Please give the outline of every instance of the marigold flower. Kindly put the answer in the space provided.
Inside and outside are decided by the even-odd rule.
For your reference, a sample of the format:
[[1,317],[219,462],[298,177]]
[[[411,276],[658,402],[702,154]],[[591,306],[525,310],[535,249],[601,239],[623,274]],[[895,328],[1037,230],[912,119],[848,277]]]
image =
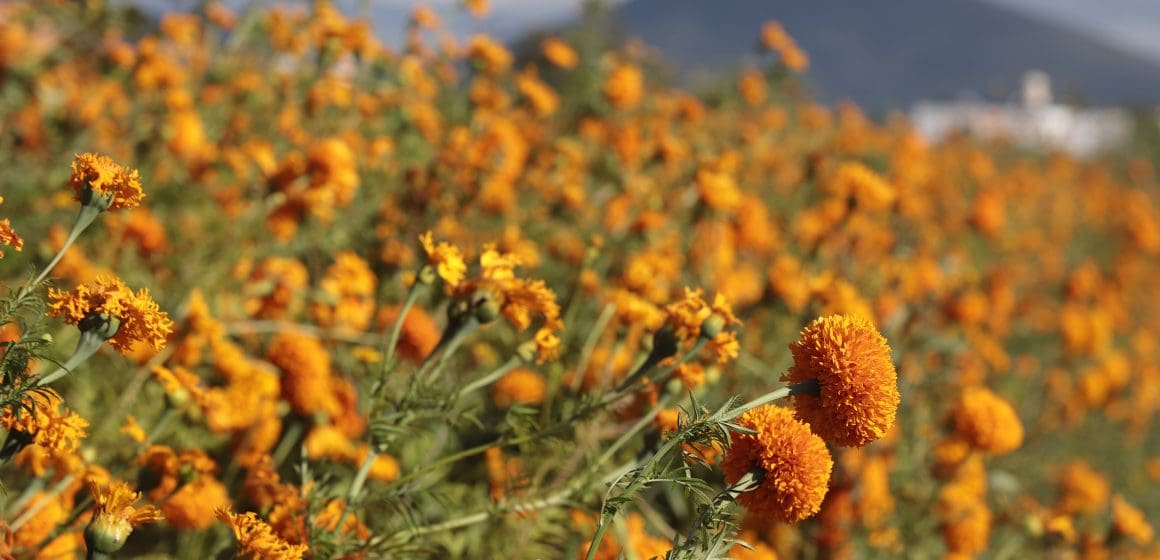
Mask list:
[[1110,486],[1106,478],[1086,463],[1079,461],[1074,461],[1065,467],[1060,478],[1060,494],[1057,507],[1061,512],[1075,514],[1095,513],[1101,511],[1108,502],[1110,491]]
[[66,409],[62,412],[63,400],[55,392],[47,391],[28,392],[19,414],[14,407],[5,407],[0,417],[0,426],[10,433],[5,449],[0,450],[5,459],[29,445],[38,446],[49,455],[48,461],[55,462],[66,457],[74,456],[78,452],[80,443],[87,435],[88,421],[72,411]]
[[[24,240],[15,233],[10,224],[9,219],[0,220],[0,245],[6,245],[13,248],[17,251],[22,251]],[[0,249],[0,258],[3,258],[4,252]],[[3,204],[4,198],[0,196],[0,204]]]
[[806,422],[824,439],[838,445],[860,447],[882,437],[894,424],[900,397],[897,386],[897,376],[887,341],[868,320],[862,317],[833,315],[816,319],[802,331],[799,340],[790,345],[794,363],[780,380],[793,384],[815,383],[817,387],[803,386],[808,389],[793,396],[797,418]]
[[494,76],[502,74],[512,63],[512,54],[500,43],[490,36],[484,35],[475,35],[469,39],[467,48],[469,57],[473,59],[485,73]]
[[140,493],[131,490],[129,484],[123,481],[116,481],[104,486],[100,486],[90,479],[88,485],[95,502],[93,519],[85,531],[85,540],[90,550],[109,554],[120,550],[134,528],[146,523],[158,522],[164,518],[155,506],[149,505],[139,508],[133,505],[140,497]]
[[306,544],[290,544],[275,534],[267,523],[258,518],[257,514],[250,512],[235,514],[222,507],[214,511],[216,518],[231,528],[237,541],[236,554],[240,557],[252,560],[299,560],[310,550]]
[[[690,344],[702,337],[708,338],[708,347],[716,354],[718,363],[725,363],[738,356],[740,347],[736,337],[736,333],[726,327],[740,324],[723,294],[717,293],[711,306],[702,297],[702,290],[698,289],[694,290],[686,287],[684,299],[666,306],[665,311],[667,315],[666,322],[678,339],[686,344]],[[704,330],[706,326],[712,326],[716,332]]]
[[342,251],[335,256],[335,262],[327,270],[319,285],[322,300],[312,306],[312,314],[317,324],[324,327],[343,327],[358,331],[366,330],[373,316],[377,283],[377,279],[367,262],[351,251]]
[[738,424],[757,433],[751,434],[733,434],[731,447],[726,451],[722,466],[727,484],[735,484],[752,471],[756,476],[756,488],[738,495],[736,500],[752,514],[769,516],[788,523],[794,523],[817,513],[827,492],[833,463],[825,442],[811,431],[809,426],[795,419],[791,411],[771,404],[745,411],[737,420]]
[[975,448],[992,454],[1003,454],[1017,449],[1022,443],[1024,430],[1018,415],[1010,403],[985,388],[975,387],[964,390],[954,414],[955,432]]
[[105,337],[113,347],[123,354],[131,350],[134,343],[140,341],[148,343],[158,350],[164,347],[167,335],[172,331],[173,323],[151,298],[147,289],[141,289],[135,294],[118,278],[101,274],[92,285],[80,285],[71,292],[54,289],[49,289],[49,316],[63,317],[66,322],[78,326],[82,331],[97,330],[103,337],[111,330],[114,334]]
[[258,318],[269,319],[280,319],[294,313],[299,296],[306,288],[309,282],[309,275],[305,266],[298,259],[275,257],[269,257],[260,262],[249,274],[245,291],[247,297],[244,306],[247,313]]
[[603,87],[603,92],[605,97],[613,107],[621,109],[629,108],[639,103],[643,96],[644,90],[644,78],[640,69],[629,63],[619,63],[608,76]]
[[[403,321],[402,330],[396,347],[399,355],[416,363],[420,362],[434,350],[442,334],[442,330],[433,318],[421,307],[411,307]],[[378,324],[380,328],[389,329],[397,319],[401,306],[385,306],[379,313]]]
[[76,199],[86,205],[94,205],[106,210],[113,210],[137,207],[144,195],[137,170],[123,167],[112,161],[109,157],[92,153],[84,153],[76,156],[71,166],[73,172],[68,185],[76,192]]
[[497,380],[492,389],[491,394],[492,400],[497,407],[506,409],[516,404],[531,405],[537,405],[542,402],[545,392],[545,382],[541,374],[533,370],[525,368],[516,368]]
[[[501,315],[518,330],[525,330],[530,326],[534,315],[540,315],[544,321],[543,327],[555,332],[563,326],[560,316],[560,309],[555,295],[543,280],[529,280],[516,277],[514,269],[522,263],[516,255],[500,252],[492,245],[486,245],[479,261],[482,269],[481,277],[460,283],[456,291],[458,296],[478,318],[483,323]],[[540,332],[541,343],[547,351],[554,345],[547,338],[547,333]]]
[[332,390],[332,370],[330,356],[317,338],[291,333],[283,333],[274,338],[267,351],[267,359],[283,372],[281,385],[282,395],[298,413],[308,415],[318,412],[324,412],[333,417],[340,415],[341,408]]
[[445,286],[452,288],[456,287],[466,276],[467,266],[458,248],[446,242],[434,243],[432,232],[428,231],[424,234],[420,235],[419,239],[427,256],[428,264],[434,267],[439,277],[443,279]]
[[1142,511],[1126,501],[1121,495],[1117,494],[1112,498],[1111,505],[1112,528],[1115,533],[1130,539],[1140,546],[1146,546],[1152,541],[1154,534],[1153,527],[1148,523],[1147,518]]
[[579,58],[576,52],[565,42],[559,38],[549,37],[542,42],[540,46],[542,53],[547,60],[554,65],[561,68],[568,69],[574,68],[579,63]]
[[162,504],[161,509],[168,523],[177,529],[196,530],[203,530],[212,525],[215,510],[230,507],[232,502],[228,490],[222,482],[209,475],[199,475],[192,481],[183,485]]

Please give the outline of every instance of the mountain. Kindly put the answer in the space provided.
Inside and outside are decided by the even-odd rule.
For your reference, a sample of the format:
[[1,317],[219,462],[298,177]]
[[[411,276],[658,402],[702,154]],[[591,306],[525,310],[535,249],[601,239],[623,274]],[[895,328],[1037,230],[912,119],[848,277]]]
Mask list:
[[751,62],[762,22],[776,18],[810,56],[809,80],[823,101],[853,100],[872,111],[905,106],[922,99],[957,97],[969,92],[1007,98],[1018,89],[1023,73],[1037,68],[1050,74],[1057,98],[1085,103],[1138,106],[1160,104],[1160,63],[1118,49],[1071,30],[980,0],[815,0],[805,1],[751,0],[631,0],[617,8],[616,18],[636,37],[659,49],[663,56],[682,75],[720,75],[737,68],[748,52]]

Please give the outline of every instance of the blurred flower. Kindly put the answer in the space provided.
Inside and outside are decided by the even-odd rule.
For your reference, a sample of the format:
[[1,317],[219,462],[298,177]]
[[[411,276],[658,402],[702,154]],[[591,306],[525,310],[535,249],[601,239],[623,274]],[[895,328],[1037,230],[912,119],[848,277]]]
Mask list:
[[455,288],[465,277],[467,270],[467,266],[458,248],[446,242],[434,243],[432,232],[428,231],[419,238],[427,257],[428,264],[434,267],[439,277],[443,279],[444,284],[449,288]]
[[868,320],[860,316],[833,315],[816,319],[801,332],[799,339],[790,345],[794,363],[780,380],[793,384],[816,384],[816,387],[803,385],[804,390],[793,396],[797,417],[806,422],[824,439],[837,445],[860,447],[880,438],[894,425],[900,398],[896,373],[887,341]]
[[641,70],[633,64],[623,62],[616,65],[607,77],[603,87],[604,96],[613,107],[619,109],[631,108],[639,103],[643,97],[644,91],[644,79]]
[[1017,449],[1023,442],[1023,425],[1010,403],[985,388],[973,387],[964,390],[954,413],[955,430],[957,434],[977,449],[994,454],[1003,454]]
[[312,315],[319,326],[326,327],[339,327],[359,331],[367,330],[374,313],[377,279],[367,262],[351,251],[343,251],[334,256],[335,261],[328,269],[319,283],[319,300],[311,308]]
[[517,404],[535,406],[542,402],[545,392],[545,382],[541,374],[533,370],[525,368],[516,368],[505,375],[495,382],[491,392],[492,401],[499,408],[505,409]]
[[737,501],[753,515],[767,516],[789,523],[794,523],[817,513],[827,492],[833,462],[824,442],[810,430],[809,426],[794,419],[792,411],[772,405],[767,405],[744,412],[737,420],[738,424],[755,432],[754,434],[733,434],[731,447],[726,451],[722,466],[727,484],[736,484],[747,474],[754,473],[756,488],[737,495]]
[[561,68],[568,69],[574,68],[578,64],[579,58],[576,52],[565,42],[559,38],[549,37],[540,44],[541,51],[546,59],[554,65]]
[[[4,219],[0,221],[0,245],[6,245],[13,248],[17,251],[22,251],[24,242],[22,238],[17,235],[10,225],[9,219]],[[4,198],[0,196],[0,204],[3,204]],[[0,249],[0,258],[3,258],[4,254]]]
[[1142,547],[1151,543],[1154,533],[1153,529],[1144,512],[1129,503],[1121,496],[1117,494],[1112,498],[1111,505],[1112,528],[1115,533],[1131,540]]

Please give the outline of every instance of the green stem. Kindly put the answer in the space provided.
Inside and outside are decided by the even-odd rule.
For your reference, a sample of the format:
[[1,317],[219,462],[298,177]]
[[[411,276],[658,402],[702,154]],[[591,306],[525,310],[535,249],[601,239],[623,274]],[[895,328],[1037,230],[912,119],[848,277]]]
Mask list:
[[518,366],[522,361],[519,356],[513,356],[506,362],[488,374],[474,381],[466,386],[458,392],[457,398],[469,394],[477,389],[489,385]]
[[82,331],[76,348],[72,356],[61,366],[53,372],[43,376],[37,381],[37,387],[43,387],[67,375],[74,369],[90,357],[100,348],[104,341],[104,339],[94,331]]
[[405,319],[410,309],[418,298],[419,292],[419,288],[422,284],[416,280],[409,289],[406,298],[390,332],[389,338],[386,339],[384,351],[385,357],[380,377],[384,377],[393,365],[398,341],[403,327]]
[[37,277],[25,289],[30,289],[38,285],[43,281],[59,262],[67,251],[85,229],[90,225],[101,211],[99,207],[87,205],[82,205],[72,228],[65,242],[53,259]]
[[424,373],[427,377],[428,381],[433,381],[439,378],[443,371],[444,367],[449,359],[479,324],[475,318],[471,317],[455,329],[450,340],[440,354],[433,368],[420,370],[420,379]]
[[806,393],[812,393],[816,394],[817,388],[817,381],[808,381],[787,386],[770,392],[747,403],[742,405],[726,414],[723,418],[724,421],[732,420],[738,417],[742,414],[747,411],[789,396]]
[[160,437],[161,434],[166,430],[168,426],[177,415],[178,409],[171,407],[167,407],[163,414],[154,425],[152,429],[147,433],[145,445],[148,445]]
[[71,484],[75,480],[75,476],[70,474],[63,478],[55,485],[34,505],[26,510],[15,520],[9,525],[9,529],[13,534],[45,507]]
[[276,448],[272,457],[275,468],[282,464],[305,430],[305,422],[301,419],[295,418],[285,432]]
[[605,533],[609,524],[602,521],[602,522],[598,524],[596,531],[589,545],[585,560],[593,560]]

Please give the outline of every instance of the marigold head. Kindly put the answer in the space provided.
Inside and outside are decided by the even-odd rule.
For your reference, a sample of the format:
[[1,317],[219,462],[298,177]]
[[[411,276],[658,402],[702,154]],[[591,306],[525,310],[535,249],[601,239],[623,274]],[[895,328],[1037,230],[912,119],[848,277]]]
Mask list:
[[105,337],[113,347],[123,354],[129,352],[137,341],[148,343],[157,351],[164,347],[167,335],[172,331],[173,323],[150,296],[146,288],[134,293],[117,277],[100,275],[92,285],[80,285],[71,292],[53,289],[49,290],[49,316],[63,317],[66,322],[78,326],[83,332],[87,329],[102,329],[102,337],[111,330],[114,334]]
[[500,378],[494,385],[491,393],[493,402],[500,408],[507,408],[516,404],[537,405],[543,400],[545,392],[545,382],[542,375],[533,370],[525,368],[517,368]]
[[995,454],[1003,454],[1017,449],[1022,443],[1024,432],[1022,423],[1010,403],[987,389],[973,386],[964,391],[954,412],[954,423],[956,433],[976,449]]
[[[17,251],[22,251],[24,241],[11,227],[9,219],[4,219],[0,221],[0,245],[5,245],[11,247]],[[4,258],[4,252],[0,249],[0,258]],[[3,203],[3,198],[0,196],[0,203]]]
[[94,516],[85,532],[85,539],[90,549],[108,554],[121,549],[134,528],[145,523],[160,521],[163,517],[156,507],[149,505],[140,508],[133,505],[140,497],[140,493],[132,491],[125,481],[115,481],[106,486],[101,486],[89,479],[88,484],[95,503]]
[[434,267],[437,274],[449,288],[455,288],[466,276],[467,266],[458,248],[446,242],[434,243],[433,234],[429,231],[418,237],[427,256],[428,264]]
[[75,191],[77,200],[86,205],[93,205],[106,210],[113,210],[136,207],[145,195],[142,190],[139,175],[136,170],[124,167],[112,161],[109,157],[92,153],[85,153],[76,156],[72,165],[72,175],[68,185]]
[[752,514],[770,516],[788,523],[794,523],[814,514],[818,511],[827,492],[833,463],[825,442],[811,431],[809,426],[795,419],[792,411],[772,405],[767,405],[744,412],[737,420],[738,424],[755,432],[751,434],[733,434],[731,446],[726,452],[722,465],[727,483],[735,484],[750,472],[755,473],[757,485],[755,489],[740,494],[736,500]]
[[310,548],[304,544],[290,544],[275,534],[271,527],[254,513],[235,514],[224,508],[215,511],[215,516],[230,528],[237,540],[236,553],[241,558],[256,560],[300,560]]
[[828,441],[843,446],[862,446],[882,437],[894,424],[900,397],[897,386],[897,374],[891,358],[891,350],[885,339],[867,319],[857,316],[834,315],[817,319],[803,330],[798,341],[790,345],[794,365],[780,379],[793,384],[816,384],[816,386],[804,385],[805,390],[794,395],[794,403],[797,417],[810,424],[814,431]]

